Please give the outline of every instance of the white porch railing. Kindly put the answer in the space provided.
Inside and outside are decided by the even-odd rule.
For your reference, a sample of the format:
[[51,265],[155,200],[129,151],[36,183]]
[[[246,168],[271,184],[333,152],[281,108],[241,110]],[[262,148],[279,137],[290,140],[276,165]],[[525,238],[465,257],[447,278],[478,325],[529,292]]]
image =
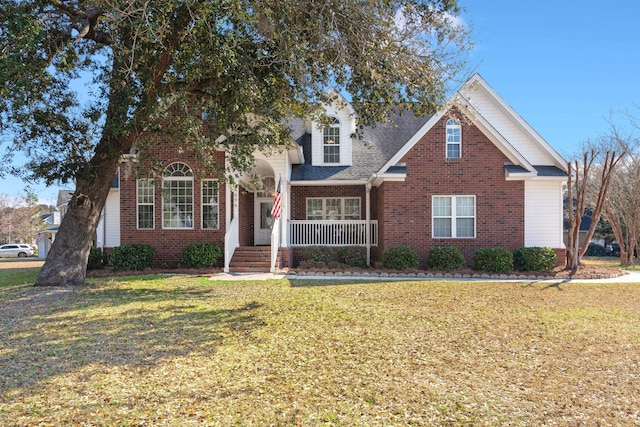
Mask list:
[[237,215],[235,218],[233,218],[225,234],[224,257],[224,272],[229,272],[230,262],[233,255],[235,251],[235,249],[239,247],[239,223]]
[[[289,234],[290,246],[311,246],[315,245],[324,246],[367,246],[367,220],[346,220],[342,221],[328,220],[321,221],[307,220],[291,220],[289,223]],[[377,246],[378,242],[378,225],[377,221],[370,221],[370,246]]]
[[276,267],[277,257],[280,244],[280,224],[281,220],[277,218],[274,222],[271,234],[271,261],[270,272],[276,272]]

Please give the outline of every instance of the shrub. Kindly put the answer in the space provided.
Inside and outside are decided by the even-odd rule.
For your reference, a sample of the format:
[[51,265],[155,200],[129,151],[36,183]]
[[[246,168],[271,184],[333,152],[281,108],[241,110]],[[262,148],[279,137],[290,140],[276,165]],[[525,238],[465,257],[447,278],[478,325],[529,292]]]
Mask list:
[[106,253],[103,252],[102,248],[95,247],[91,247],[88,259],[87,266],[87,270],[93,270],[102,268],[106,263],[107,260]]
[[381,260],[383,268],[396,270],[400,270],[417,267],[419,262],[417,253],[414,249],[404,246],[401,246],[384,249]]
[[332,248],[325,246],[310,246],[305,249],[305,258],[314,262],[328,264],[334,260]]
[[599,244],[595,243],[590,243],[585,254],[587,256],[595,256],[599,257],[606,256],[607,254],[605,247]]
[[440,270],[448,271],[458,269],[465,265],[465,260],[463,254],[458,248],[452,247],[433,247],[430,251],[428,258],[428,264],[430,268]]
[[191,268],[199,268],[215,266],[222,254],[220,247],[216,244],[211,242],[196,242],[187,246],[182,253],[182,258],[185,265]]
[[346,246],[338,249],[337,255],[338,257],[338,261],[350,267],[359,267],[363,268],[367,266],[367,253],[365,247],[357,246]]
[[512,271],[513,267],[513,255],[511,251],[505,248],[497,247],[492,248],[483,248],[476,251],[473,257],[474,269],[491,272],[500,273],[504,273]]
[[551,248],[531,247],[517,248],[513,253],[514,268],[521,271],[547,271],[553,269],[556,265],[557,261],[555,252]]
[[143,270],[146,268],[154,266],[152,260],[155,251],[152,247],[146,244],[126,244],[112,249],[109,259],[109,263],[114,271],[131,270]]

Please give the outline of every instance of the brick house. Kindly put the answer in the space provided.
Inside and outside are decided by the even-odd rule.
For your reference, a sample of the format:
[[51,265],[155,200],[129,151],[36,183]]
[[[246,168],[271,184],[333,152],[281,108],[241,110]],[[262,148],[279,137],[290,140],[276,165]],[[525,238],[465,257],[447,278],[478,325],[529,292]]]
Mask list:
[[[347,104],[325,106],[332,123],[324,128],[303,119],[289,123],[297,146],[269,156],[256,152],[255,176],[242,176],[236,188],[221,184],[198,165],[195,154],[179,150],[174,145],[161,141],[153,145],[153,158],[165,167],[158,176],[133,173],[131,168],[120,169],[119,184],[111,191],[98,232],[97,243],[107,248],[127,243],[146,243],[155,248],[158,263],[177,263],[185,246],[196,241],[214,241],[224,249],[224,270],[241,271],[246,252],[265,259],[264,265],[246,263],[243,268],[258,270],[296,265],[306,245],[366,246],[369,259],[374,263],[385,248],[404,245],[417,249],[423,267],[429,251],[433,246],[455,246],[461,249],[468,263],[477,248],[500,246],[510,249],[526,246],[552,247],[557,253],[559,263],[564,263],[562,186],[567,177],[566,162],[480,76],[476,74],[453,96],[447,108],[437,114],[416,118],[409,111],[392,116],[390,123],[364,129],[360,136],[354,137],[357,118]],[[276,189],[280,188],[280,219],[271,215]],[[224,165],[224,153],[219,151],[217,161]]]

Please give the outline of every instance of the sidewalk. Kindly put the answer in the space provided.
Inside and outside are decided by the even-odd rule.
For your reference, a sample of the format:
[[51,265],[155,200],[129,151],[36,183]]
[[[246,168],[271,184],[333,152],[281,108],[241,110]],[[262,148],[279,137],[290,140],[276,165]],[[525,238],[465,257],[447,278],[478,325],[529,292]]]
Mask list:
[[392,281],[440,281],[444,280],[461,281],[492,281],[515,282],[529,282],[533,281],[555,283],[553,282],[576,283],[636,283],[640,284],[640,271],[630,271],[623,275],[618,277],[602,279],[586,279],[536,278],[517,276],[498,275],[485,277],[451,277],[455,275],[449,274],[441,277],[437,277],[427,274],[423,275],[395,273],[359,275],[328,274],[316,275],[302,275],[282,273],[221,273],[211,276],[210,280],[228,281],[249,280],[271,280],[284,279],[293,280],[297,279],[306,280],[359,280]]

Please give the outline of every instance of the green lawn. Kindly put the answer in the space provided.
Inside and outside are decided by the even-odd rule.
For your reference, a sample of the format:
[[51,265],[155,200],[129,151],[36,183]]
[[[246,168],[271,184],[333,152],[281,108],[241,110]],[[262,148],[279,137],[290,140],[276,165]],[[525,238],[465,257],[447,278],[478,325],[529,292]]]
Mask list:
[[343,283],[335,281],[212,282],[204,278],[172,277],[140,277],[114,280],[94,280],[80,290],[38,289],[23,284],[0,287],[0,425],[75,425],[366,426],[499,425],[640,425],[640,284],[562,284],[442,282]]
[[583,264],[589,266],[596,266],[606,268],[622,268],[626,270],[640,270],[640,265],[636,263],[628,266],[621,267],[619,257],[585,257],[581,260]]

